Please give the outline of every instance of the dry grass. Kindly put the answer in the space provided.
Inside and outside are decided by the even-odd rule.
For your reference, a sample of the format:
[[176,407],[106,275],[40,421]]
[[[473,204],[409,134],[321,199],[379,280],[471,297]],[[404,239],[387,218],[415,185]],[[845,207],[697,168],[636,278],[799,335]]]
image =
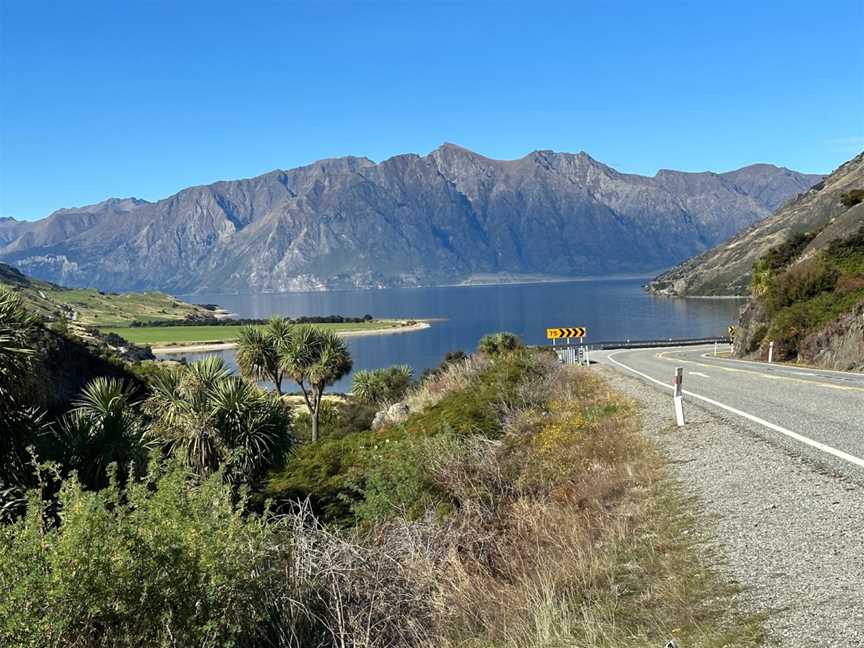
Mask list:
[[404,402],[410,412],[421,411],[434,405],[442,400],[448,394],[466,389],[489,365],[490,361],[485,355],[475,354],[462,361],[450,365],[439,374],[434,375],[422,383],[408,395]]

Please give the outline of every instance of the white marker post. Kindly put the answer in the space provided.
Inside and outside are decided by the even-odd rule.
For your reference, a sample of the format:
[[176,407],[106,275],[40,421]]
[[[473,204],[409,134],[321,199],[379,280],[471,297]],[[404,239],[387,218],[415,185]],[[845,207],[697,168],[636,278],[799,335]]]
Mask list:
[[676,370],[674,382],[675,387],[674,398],[674,405],[677,427],[683,427],[685,423],[683,408],[683,368],[679,367]]
[[770,340],[769,344],[768,357],[768,362],[769,364],[773,362],[773,354],[774,342]]
[[718,345],[716,341],[714,343],[714,352],[713,354],[716,358],[717,354],[717,349]]

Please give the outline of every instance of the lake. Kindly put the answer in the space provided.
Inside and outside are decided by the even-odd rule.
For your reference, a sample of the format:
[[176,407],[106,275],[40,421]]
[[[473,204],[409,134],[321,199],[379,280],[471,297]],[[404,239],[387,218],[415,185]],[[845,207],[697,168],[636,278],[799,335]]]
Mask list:
[[[447,351],[460,349],[467,351],[473,350],[482,336],[491,332],[508,331],[518,334],[529,344],[546,344],[545,328],[561,326],[584,326],[588,328],[588,341],[674,337],[705,337],[723,335],[736,318],[743,301],[727,299],[672,299],[652,296],[642,289],[646,277],[633,278],[597,278],[567,282],[509,285],[258,294],[211,294],[177,295],[182,299],[196,303],[217,303],[240,317],[262,318],[277,314],[294,317],[304,315],[333,315],[439,319],[430,328],[416,333],[348,338],[355,369],[379,368],[395,364],[409,364],[419,374],[423,369],[436,366]],[[205,354],[185,353],[161,356],[174,359],[183,356],[192,362]],[[350,390],[350,376],[333,387],[334,392]],[[218,352],[236,369],[233,350]]]

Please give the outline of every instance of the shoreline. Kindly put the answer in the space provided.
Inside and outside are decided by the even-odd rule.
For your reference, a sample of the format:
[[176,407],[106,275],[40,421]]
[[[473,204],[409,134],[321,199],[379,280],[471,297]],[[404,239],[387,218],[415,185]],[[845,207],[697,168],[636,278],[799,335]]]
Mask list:
[[[237,341],[230,342],[198,343],[151,347],[151,352],[158,355],[167,355],[227,350],[236,348]],[[336,332],[341,338],[362,337],[408,333],[412,333],[430,328],[431,324],[427,321],[417,321],[415,325],[367,330],[346,331]]]

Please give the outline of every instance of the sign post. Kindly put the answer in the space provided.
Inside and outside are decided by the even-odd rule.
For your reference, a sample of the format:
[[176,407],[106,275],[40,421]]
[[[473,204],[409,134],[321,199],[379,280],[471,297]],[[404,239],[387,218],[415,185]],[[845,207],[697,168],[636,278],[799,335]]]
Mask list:
[[552,346],[556,347],[556,341],[560,339],[564,340],[565,342],[571,338],[578,338],[580,341],[580,347],[577,352],[577,348],[568,345],[560,352],[556,351],[561,362],[568,364],[572,364],[583,363],[585,358],[584,349],[582,345],[583,339],[587,334],[587,328],[583,327],[557,327],[557,328],[546,328],[546,338],[552,340]]
[[734,341],[736,330],[735,326],[731,325],[728,328],[728,333],[730,340],[730,352],[734,355]]
[[674,398],[674,406],[676,418],[677,427],[683,427],[685,423],[683,408],[683,368],[681,367],[676,368],[674,383],[675,387]]

